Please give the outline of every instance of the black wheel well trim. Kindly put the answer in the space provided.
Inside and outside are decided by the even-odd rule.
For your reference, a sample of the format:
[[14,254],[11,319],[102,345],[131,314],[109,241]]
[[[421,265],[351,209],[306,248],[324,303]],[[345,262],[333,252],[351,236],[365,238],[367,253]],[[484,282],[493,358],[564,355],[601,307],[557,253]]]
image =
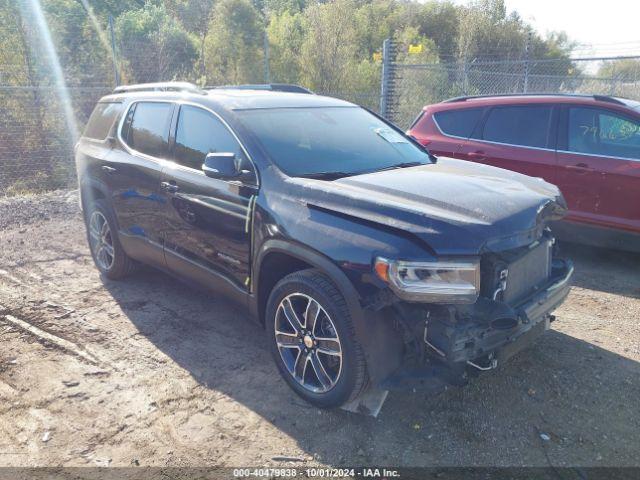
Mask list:
[[336,286],[344,298],[352,318],[355,321],[360,321],[362,317],[362,309],[358,292],[346,275],[333,261],[321,253],[308,247],[284,240],[272,239],[264,243],[255,259],[254,268],[254,293],[251,297],[250,312],[264,325],[264,313],[261,309],[260,286],[261,268],[264,259],[271,253],[278,253],[295,258],[323,272]]
[[79,192],[81,203],[83,210],[86,206],[85,199],[86,201],[84,194],[92,190],[100,192],[103,198],[109,198],[108,187],[102,181],[91,178],[84,178],[80,180],[79,188]]
[[[84,194],[88,191],[98,191],[102,196],[97,198],[103,198],[109,202],[111,197],[110,191],[106,184],[100,180],[93,178],[82,178],[79,187],[80,202],[82,206],[82,211],[86,216],[86,206]],[[114,210],[114,220],[116,223],[117,231],[120,232],[120,228],[117,216]]]

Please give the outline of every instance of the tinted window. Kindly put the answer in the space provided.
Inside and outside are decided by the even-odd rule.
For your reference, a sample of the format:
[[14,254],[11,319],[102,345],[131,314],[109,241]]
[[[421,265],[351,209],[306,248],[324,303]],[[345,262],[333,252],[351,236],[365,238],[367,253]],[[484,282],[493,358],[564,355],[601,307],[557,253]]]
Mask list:
[[173,105],[169,103],[149,102],[140,102],[135,105],[135,110],[126,137],[127,144],[132,148],[142,153],[157,157],[165,157],[168,149],[168,135]]
[[514,107],[500,107],[492,109],[487,119],[482,137],[486,140],[515,145],[547,148],[552,106],[516,106]]
[[122,108],[122,103],[98,103],[92,113],[87,123],[83,136],[94,139],[103,140],[107,137],[114,123]]
[[200,170],[207,154],[215,152],[234,152],[239,159],[243,157],[240,146],[233,135],[222,122],[209,112],[196,107],[181,106],[176,135],[175,158],[178,163],[188,167]]
[[640,159],[640,122],[621,116],[605,110],[589,108],[570,108],[568,126],[568,147],[569,151],[582,153],[634,159]]
[[467,138],[471,136],[475,127],[480,119],[482,113],[482,109],[464,109],[460,110],[438,112],[433,115],[442,132],[448,135],[452,135]]
[[323,173],[333,173],[350,175],[387,168],[391,168],[399,164],[415,162],[421,164],[430,163],[430,158],[427,153],[410,142],[405,136],[362,108],[356,107],[318,107],[314,108],[282,108],[249,110],[238,112],[248,129],[254,133],[274,163],[290,176],[311,175]]

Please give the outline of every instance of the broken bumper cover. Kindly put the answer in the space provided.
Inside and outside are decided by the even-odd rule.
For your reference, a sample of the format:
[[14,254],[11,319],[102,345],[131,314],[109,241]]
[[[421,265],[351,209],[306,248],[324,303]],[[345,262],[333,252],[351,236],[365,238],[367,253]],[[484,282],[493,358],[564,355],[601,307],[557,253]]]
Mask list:
[[573,265],[570,261],[555,259],[551,276],[546,284],[514,306],[484,298],[469,306],[450,306],[442,308],[430,309],[422,323],[413,321],[415,337],[423,329],[420,340],[424,342],[429,361],[423,366],[403,367],[382,382],[383,388],[396,389],[426,387],[430,390],[437,390],[447,385],[465,385],[469,374],[494,368],[530,344],[546,331],[552,318],[551,313],[564,301],[570,291],[570,281],[573,274]]

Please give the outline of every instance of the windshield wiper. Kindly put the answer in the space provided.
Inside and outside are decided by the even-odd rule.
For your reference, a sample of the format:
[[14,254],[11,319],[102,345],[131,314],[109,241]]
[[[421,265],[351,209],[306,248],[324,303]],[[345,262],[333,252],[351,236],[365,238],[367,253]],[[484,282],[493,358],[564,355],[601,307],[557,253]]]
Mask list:
[[306,178],[328,180],[333,180],[354,175],[358,172],[352,172],[330,171],[324,172],[316,172],[297,175],[297,177]]
[[378,169],[368,170],[357,172],[328,171],[324,172],[315,172],[297,175],[297,177],[327,180],[334,180],[346,177],[366,174],[396,169],[405,168],[423,165],[427,165],[424,163],[415,161],[413,162],[407,162],[395,164],[390,166]]
[[395,164],[390,166],[378,169],[372,170],[366,173],[371,173],[390,170],[405,168],[413,167],[417,166],[426,165],[425,163],[415,161],[413,162],[407,162]]

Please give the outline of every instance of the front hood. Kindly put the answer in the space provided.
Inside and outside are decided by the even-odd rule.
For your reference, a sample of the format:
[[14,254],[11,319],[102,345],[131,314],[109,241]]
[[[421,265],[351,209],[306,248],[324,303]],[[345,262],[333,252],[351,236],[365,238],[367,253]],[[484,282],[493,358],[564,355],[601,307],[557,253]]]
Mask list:
[[328,210],[410,233],[416,236],[438,255],[479,254],[487,250],[498,251],[528,244],[540,236],[548,221],[560,218],[566,212],[566,205],[557,187],[539,179],[494,167],[441,157],[437,163],[414,167],[348,177],[334,181],[326,181],[295,178],[290,180],[305,188],[304,196],[309,206]]

